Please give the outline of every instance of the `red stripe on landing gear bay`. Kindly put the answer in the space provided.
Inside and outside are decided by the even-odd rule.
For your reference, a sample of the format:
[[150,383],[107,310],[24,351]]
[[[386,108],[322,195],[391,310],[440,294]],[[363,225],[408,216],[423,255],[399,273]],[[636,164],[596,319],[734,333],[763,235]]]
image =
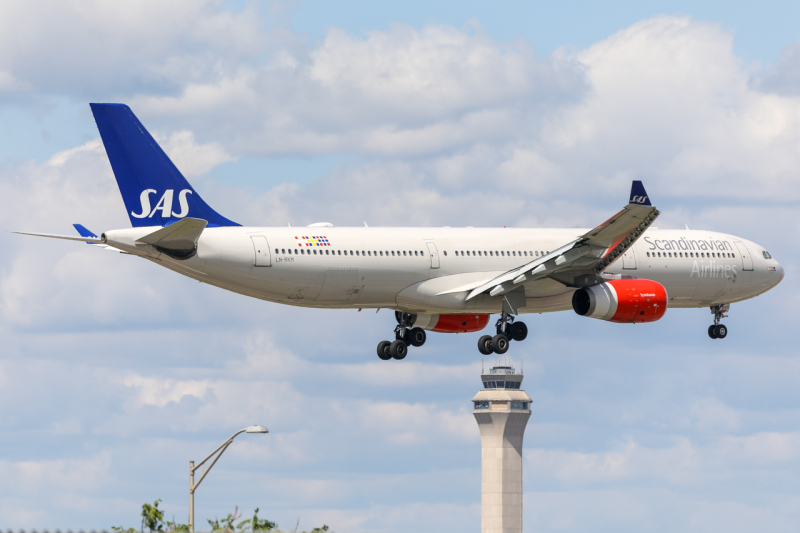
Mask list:
[[489,318],[489,314],[441,314],[436,325],[432,330],[436,332],[457,333],[463,333],[480,331],[488,325]]

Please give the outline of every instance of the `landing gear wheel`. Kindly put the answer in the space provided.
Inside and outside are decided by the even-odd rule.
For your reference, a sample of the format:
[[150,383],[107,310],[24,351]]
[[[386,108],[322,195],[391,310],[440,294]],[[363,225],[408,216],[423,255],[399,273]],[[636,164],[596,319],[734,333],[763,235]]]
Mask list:
[[717,339],[717,336],[715,330],[716,330],[716,326],[715,325],[711,325],[708,329],[708,334],[711,339]]
[[409,339],[408,340],[411,345],[417,347],[421,347],[426,341],[426,332],[421,328],[418,327],[411,329],[409,335],[408,334]]
[[522,341],[526,338],[528,333],[528,329],[526,325],[522,322],[515,322],[510,325],[510,337],[515,341]]
[[391,343],[388,341],[381,341],[377,347],[377,354],[381,360],[388,360],[392,358],[392,356],[389,351]]
[[714,333],[716,337],[716,338],[721,339],[725,338],[727,335],[727,327],[721,324],[714,326]]
[[509,347],[509,341],[505,334],[498,334],[493,337],[491,341],[491,345],[493,352],[499,354],[503,354],[507,352]]
[[393,358],[397,360],[401,360],[405,358],[407,354],[408,350],[408,346],[403,340],[397,340],[392,342],[389,349],[389,352]]
[[492,336],[488,335],[483,335],[485,336],[480,337],[478,341],[478,348],[480,352],[484,355],[489,355],[493,353],[492,344]]

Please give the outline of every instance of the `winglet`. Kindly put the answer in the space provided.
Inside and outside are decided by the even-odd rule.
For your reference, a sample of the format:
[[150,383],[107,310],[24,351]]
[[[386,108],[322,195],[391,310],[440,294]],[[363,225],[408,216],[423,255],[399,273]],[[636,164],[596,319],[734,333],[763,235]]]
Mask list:
[[[73,224],[73,227],[76,229],[80,236],[85,237],[96,239],[99,237],[81,224]],[[87,241],[86,243],[92,245],[97,244],[92,242]]]
[[632,183],[631,193],[629,203],[639,205],[650,206],[652,205],[641,181],[635,179]]

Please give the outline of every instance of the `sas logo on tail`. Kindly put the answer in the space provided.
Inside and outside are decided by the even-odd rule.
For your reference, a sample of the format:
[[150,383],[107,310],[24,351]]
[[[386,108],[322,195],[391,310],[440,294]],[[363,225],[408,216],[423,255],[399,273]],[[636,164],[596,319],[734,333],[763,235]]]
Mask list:
[[646,202],[648,197],[644,196],[637,195],[631,197],[630,203],[644,204]]
[[192,194],[193,190],[187,189],[181,190],[178,196],[178,200],[180,208],[179,212],[172,212],[173,204],[174,190],[170,189],[166,190],[154,208],[151,209],[150,195],[158,192],[153,189],[146,189],[140,194],[141,209],[140,213],[131,212],[131,216],[138,218],[151,218],[157,211],[161,211],[161,217],[165,218],[169,218],[173,217],[180,218],[186,217],[189,213],[189,208],[187,195]]

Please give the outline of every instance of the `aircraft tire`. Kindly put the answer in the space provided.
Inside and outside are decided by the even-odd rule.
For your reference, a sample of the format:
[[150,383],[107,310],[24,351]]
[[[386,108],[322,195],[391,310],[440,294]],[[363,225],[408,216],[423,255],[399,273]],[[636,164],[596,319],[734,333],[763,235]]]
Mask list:
[[528,328],[524,322],[514,322],[510,327],[510,337],[515,341],[521,341],[525,340],[528,334]]
[[494,353],[499,354],[503,354],[507,352],[509,347],[509,341],[505,334],[498,334],[493,337],[491,342],[491,346]]
[[711,339],[717,339],[717,336],[715,330],[716,330],[716,326],[715,325],[711,325],[708,329],[708,334]]
[[403,340],[397,340],[391,343],[389,350],[391,357],[397,360],[401,360],[405,358],[408,352],[408,346]]
[[492,344],[492,336],[488,335],[483,335],[485,336],[480,337],[478,341],[478,348],[480,352],[484,355],[491,355],[493,352],[491,342]]
[[714,331],[716,338],[721,339],[725,338],[727,335],[727,327],[722,324],[720,324],[716,326]]
[[377,347],[377,351],[378,357],[382,360],[388,360],[392,358],[392,356],[389,352],[389,348],[391,344],[389,341],[381,341]]
[[410,330],[409,337],[409,341],[411,345],[416,347],[420,347],[424,345],[427,337],[424,329],[417,327]]

